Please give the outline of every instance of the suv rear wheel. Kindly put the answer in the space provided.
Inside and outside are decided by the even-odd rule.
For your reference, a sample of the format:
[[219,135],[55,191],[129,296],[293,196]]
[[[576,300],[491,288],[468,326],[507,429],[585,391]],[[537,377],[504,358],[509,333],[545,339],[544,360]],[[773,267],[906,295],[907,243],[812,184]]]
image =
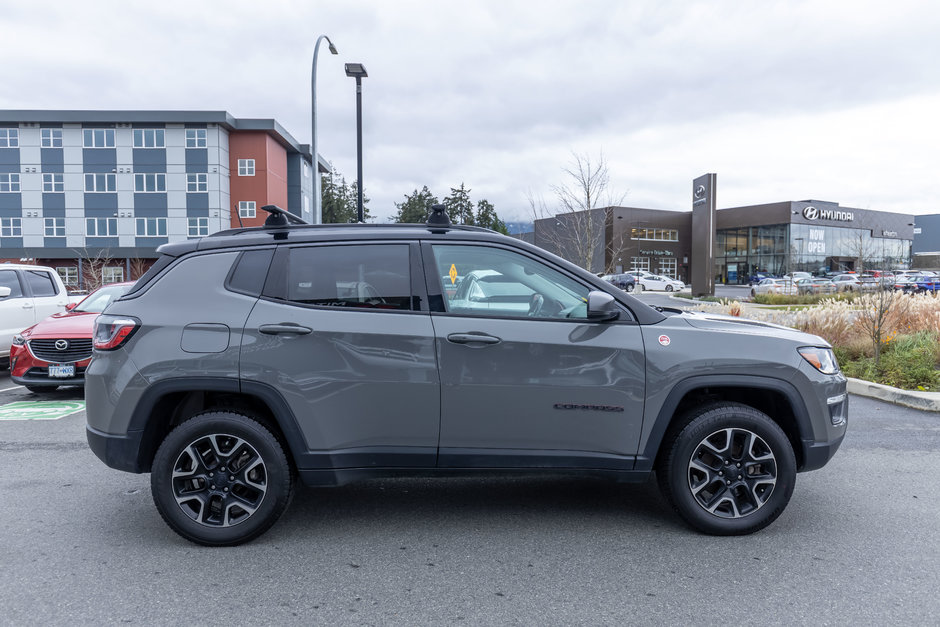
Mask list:
[[663,494],[687,523],[703,532],[716,535],[741,535],[756,532],[771,523],[782,513],[790,498],[795,484],[796,462],[792,446],[781,428],[765,414],[748,406],[732,403],[723,403],[700,410],[667,444],[666,455],[656,473]]
[[250,541],[270,528],[286,509],[292,495],[294,480],[291,467],[279,442],[269,430],[251,418],[235,412],[212,411],[194,416],[173,430],[161,444],[154,459],[151,475],[152,495],[157,508],[168,525],[180,535],[194,542],[209,546],[230,546]]

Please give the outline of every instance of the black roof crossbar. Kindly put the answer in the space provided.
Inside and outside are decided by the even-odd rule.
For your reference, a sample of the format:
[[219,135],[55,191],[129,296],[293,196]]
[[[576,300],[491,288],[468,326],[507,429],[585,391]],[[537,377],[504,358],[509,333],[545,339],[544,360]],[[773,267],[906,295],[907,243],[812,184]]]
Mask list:
[[271,205],[265,205],[260,208],[270,214],[265,221],[264,227],[285,227],[291,224],[297,224],[304,225],[309,224],[301,218],[273,204]]

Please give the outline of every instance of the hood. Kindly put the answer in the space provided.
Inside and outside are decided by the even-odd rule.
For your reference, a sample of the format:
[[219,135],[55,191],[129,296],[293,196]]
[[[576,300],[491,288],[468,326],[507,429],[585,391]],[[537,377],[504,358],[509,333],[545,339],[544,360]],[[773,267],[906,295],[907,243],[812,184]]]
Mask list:
[[29,329],[29,338],[78,337],[92,338],[94,321],[101,314],[94,312],[70,312],[55,313],[41,321]]
[[691,326],[701,329],[765,336],[771,336],[789,339],[807,345],[831,347],[829,343],[821,337],[777,324],[765,322],[722,314],[714,314],[699,312],[684,312],[679,316]]

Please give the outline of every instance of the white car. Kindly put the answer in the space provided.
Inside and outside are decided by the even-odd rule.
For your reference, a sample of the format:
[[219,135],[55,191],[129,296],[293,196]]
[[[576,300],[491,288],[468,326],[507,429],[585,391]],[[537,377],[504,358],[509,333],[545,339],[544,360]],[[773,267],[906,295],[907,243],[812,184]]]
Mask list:
[[56,271],[52,268],[42,266],[15,264],[0,264],[0,368],[6,368],[12,341],[14,335],[53,314],[65,311],[70,301],[65,287]]
[[685,284],[681,281],[665,276],[646,273],[637,277],[637,285],[642,287],[643,291],[649,290],[656,291],[664,291],[668,292],[679,291],[685,288]]
[[773,278],[766,278],[751,288],[751,297],[761,294],[779,294],[794,295],[798,293],[798,289],[795,283],[789,279]]

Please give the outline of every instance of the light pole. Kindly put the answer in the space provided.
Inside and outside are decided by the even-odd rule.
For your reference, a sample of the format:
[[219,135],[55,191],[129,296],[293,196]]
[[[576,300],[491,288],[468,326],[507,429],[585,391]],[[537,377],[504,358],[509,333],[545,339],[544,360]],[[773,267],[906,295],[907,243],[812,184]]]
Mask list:
[[320,35],[316,41],[312,64],[311,81],[312,125],[312,140],[311,144],[313,163],[314,189],[314,210],[313,223],[322,223],[321,181],[318,168],[319,164],[318,157],[317,134],[316,81],[317,62],[319,46],[322,40],[327,39],[329,50],[333,55],[337,55],[338,51],[329,38],[325,35]]
[[362,147],[362,120],[361,79],[368,76],[364,65],[360,63],[345,63],[345,74],[356,79],[357,126],[357,188],[358,196],[357,200],[358,218],[359,223],[364,222],[363,198]]

